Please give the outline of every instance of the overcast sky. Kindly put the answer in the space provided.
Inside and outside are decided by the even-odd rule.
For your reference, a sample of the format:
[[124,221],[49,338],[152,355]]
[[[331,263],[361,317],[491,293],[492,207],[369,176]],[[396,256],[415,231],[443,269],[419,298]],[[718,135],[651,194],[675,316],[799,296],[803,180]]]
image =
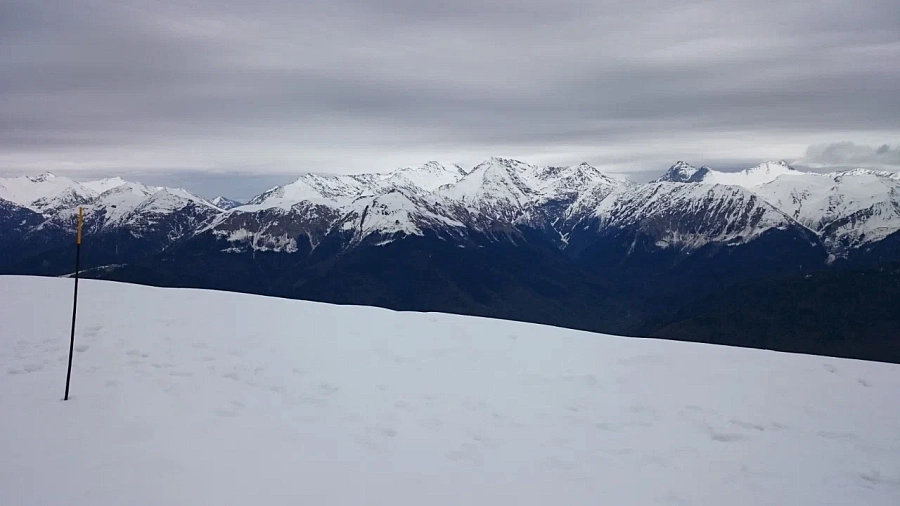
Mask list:
[[223,192],[243,198],[303,172],[379,171],[436,160],[470,166],[494,154],[541,164],[589,163],[640,179],[679,160],[734,169],[777,157],[808,167],[869,166],[900,170],[900,3],[895,0],[737,0],[733,1],[471,0],[179,0],[0,1],[0,172],[8,175],[49,171],[73,176],[132,175],[153,182],[176,179],[204,194]]

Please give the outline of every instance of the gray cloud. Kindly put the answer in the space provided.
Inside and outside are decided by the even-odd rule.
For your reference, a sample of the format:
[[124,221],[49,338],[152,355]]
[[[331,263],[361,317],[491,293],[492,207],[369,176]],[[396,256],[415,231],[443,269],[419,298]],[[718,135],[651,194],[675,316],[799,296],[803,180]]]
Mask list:
[[471,165],[490,155],[514,156],[538,163],[590,162],[620,172],[662,170],[676,158],[705,162],[800,157],[809,144],[845,141],[876,145],[898,136],[900,74],[900,4],[892,0],[865,0],[860,2],[774,1],[703,2],[560,0],[461,0],[453,3],[412,0],[203,1],[99,0],[46,2],[6,0],[0,10],[0,171],[171,174],[178,168],[222,176],[248,172],[275,175],[304,171],[384,170],[434,159]]
[[889,168],[893,170],[900,168],[900,146],[892,147],[886,144],[875,146],[863,145],[850,142],[838,142],[834,143],[813,145],[808,148],[802,161],[806,164],[813,167],[878,167]]

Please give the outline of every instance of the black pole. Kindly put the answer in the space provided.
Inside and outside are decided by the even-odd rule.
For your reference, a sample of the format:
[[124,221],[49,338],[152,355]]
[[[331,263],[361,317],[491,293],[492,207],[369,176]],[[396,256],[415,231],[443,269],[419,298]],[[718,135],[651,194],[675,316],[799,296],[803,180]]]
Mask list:
[[74,289],[73,307],[70,346],[68,361],[68,366],[65,393],[64,400],[68,400],[71,374],[74,346],[75,329],[76,321],[77,305],[78,285],[80,266],[81,233],[82,225],[82,209],[79,208],[77,235],[76,242],[75,282]]

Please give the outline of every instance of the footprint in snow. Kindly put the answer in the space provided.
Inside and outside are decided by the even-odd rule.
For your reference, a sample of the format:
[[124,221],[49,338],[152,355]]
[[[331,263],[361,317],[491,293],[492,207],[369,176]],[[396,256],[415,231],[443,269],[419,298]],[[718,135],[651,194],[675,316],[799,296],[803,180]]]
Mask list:
[[767,429],[764,425],[748,422],[743,421],[735,419],[729,421],[733,424],[749,430],[764,431]]
[[747,437],[738,434],[718,433],[713,433],[711,437],[713,441],[724,442],[733,442],[742,441],[747,439]]
[[327,383],[321,383],[319,387],[320,392],[325,395],[329,396],[339,391],[341,388]]
[[43,364],[26,364],[23,369],[19,369],[9,368],[7,372],[10,375],[15,375],[19,374],[35,372],[43,369]]
[[855,433],[849,432],[825,431],[818,431],[817,435],[826,439],[856,439],[857,437]]
[[615,432],[623,432],[623,427],[621,424],[617,424],[605,422],[599,422],[594,424],[598,430],[601,430]]
[[99,332],[104,327],[100,326],[95,326],[93,327],[89,327],[84,329],[82,335],[85,337],[89,338],[93,338],[97,336]]
[[449,452],[445,454],[447,459],[456,462],[472,465],[481,465],[483,461],[483,456],[474,443],[463,443],[458,450]]

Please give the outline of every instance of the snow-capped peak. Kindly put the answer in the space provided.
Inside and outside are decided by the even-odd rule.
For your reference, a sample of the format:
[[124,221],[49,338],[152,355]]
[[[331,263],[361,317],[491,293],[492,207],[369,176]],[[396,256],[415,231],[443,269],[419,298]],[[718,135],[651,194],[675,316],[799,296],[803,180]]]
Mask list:
[[[684,161],[678,161],[669,168],[663,176],[653,182],[678,182],[683,183],[690,182],[700,170],[692,165]],[[708,172],[709,168],[703,166],[704,172]]]
[[820,233],[829,252],[838,257],[843,256],[849,248],[880,240],[900,230],[900,182],[891,173],[866,169],[855,169],[830,173],[807,173],[799,172],[795,175],[783,175],[765,184],[754,187],[752,191],[805,225]]
[[689,182],[700,182],[708,184],[719,184],[734,185],[751,188],[763,185],[783,176],[792,176],[808,174],[794,169],[784,160],[765,162],[754,167],[737,172],[723,172],[710,169],[708,170],[699,171],[691,178]]
[[219,208],[225,210],[229,210],[240,206],[244,204],[239,201],[222,196],[218,196],[209,201],[214,205]]
[[49,206],[57,210],[55,199],[60,195],[63,201],[79,202],[97,195],[93,191],[66,177],[56,176],[50,173],[45,173],[37,176],[23,176],[11,178],[0,178],[0,198],[34,210],[40,212]]
[[672,185],[663,182],[618,189],[600,203],[594,212],[603,227],[620,228],[632,226],[640,226],[657,241],[658,247],[675,247],[683,251],[690,251],[711,243],[732,244],[745,243],[774,228],[782,229],[793,227],[811,233],[793,219],[749,190],[736,186],[697,184]]
[[372,188],[379,178],[375,174],[353,175],[340,175],[307,173],[302,175],[292,183],[274,188],[255,197],[247,204],[261,208],[272,208],[276,207],[287,209],[299,202],[304,201],[334,205],[350,201],[354,198],[365,193]]
[[407,184],[411,184],[428,192],[433,192],[442,186],[455,183],[462,179],[467,174],[462,168],[456,165],[446,166],[436,161],[430,161],[418,167],[403,167],[387,174],[384,183],[390,185],[406,186]]
[[414,235],[423,235],[422,228],[462,228],[464,224],[440,212],[440,201],[433,195],[425,195],[405,192],[399,188],[380,195],[362,198],[354,202],[343,219],[342,229],[355,231],[355,242],[375,233],[388,237],[395,234]]
[[220,210],[207,201],[185,190],[178,188],[163,188],[143,199],[131,202],[131,209],[121,209],[118,214],[130,222],[140,222],[147,219],[146,216],[161,215],[167,215],[178,211],[192,204],[199,208],[218,213]]
[[98,194],[101,194],[116,187],[127,184],[128,182],[120,177],[115,177],[83,182],[80,184],[83,186],[92,190]]
[[147,197],[161,190],[161,187],[150,186],[135,182],[125,182],[122,184],[118,185],[106,190],[100,194],[101,197],[114,195],[129,194]]
[[56,178],[56,176],[48,171],[43,173],[36,176],[27,176],[27,179],[32,182],[39,183],[45,182]]
[[511,203],[522,204],[534,191],[534,187],[528,183],[535,179],[536,167],[517,160],[496,157],[492,157],[477,166],[456,184],[443,187],[440,191],[443,195],[452,199],[471,202],[483,200],[493,200],[500,199]]
[[777,160],[775,161],[768,161],[761,163],[761,164],[746,170],[745,172],[750,173],[783,174],[800,173],[792,167],[784,160]]

